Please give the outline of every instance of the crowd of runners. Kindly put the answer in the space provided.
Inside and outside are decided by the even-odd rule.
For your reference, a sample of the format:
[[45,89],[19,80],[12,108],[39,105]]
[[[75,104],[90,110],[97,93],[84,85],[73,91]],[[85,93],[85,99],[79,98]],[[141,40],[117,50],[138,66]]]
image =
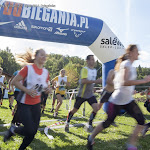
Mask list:
[[[88,55],[86,58],[87,65],[81,69],[80,78],[79,82],[80,86],[76,98],[73,109],[66,115],[65,131],[69,133],[69,129],[70,121],[73,116],[84,102],[87,101],[92,108],[92,111],[89,117],[89,120],[85,127],[87,131],[91,133],[87,138],[87,150],[93,150],[95,146],[93,146],[96,135],[100,133],[111,125],[115,125],[114,121],[117,115],[119,115],[121,110],[123,109],[132,117],[137,121],[137,124],[129,138],[126,144],[126,150],[137,150],[137,143],[139,132],[144,136],[150,126],[150,123],[145,124],[145,119],[142,112],[139,107],[134,100],[133,96],[136,85],[142,84],[150,82],[150,75],[147,76],[140,80],[136,80],[137,76],[136,70],[133,66],[133,62],[137,60],[139,55],[138,49],[137,45],[129,45],[126,49],[125,54],[121,56],[117,59],[115,64],[114,69],[110,70],[107,76],[106,84],[101,94],[100,100],[98,102],[94,94],[94,85],[103,83],[101,79],[97,79],[97,70],[94,68],[95,64],[95,60],[93,55]],[[2,104],[2,100],[4,95],[4,89],[8,89],[9,106],[12,111],[13,118],[11,122],[11,126],[4,136],[4,142],[8,141],[11,136],[15,136],[17,134],[21,135],[24,137],[21,145],[20,146],[19,150],[23,150],[33,141],[34,137],[37,132],[39,125],[41,114],[45,112],[46,101],[48,97],[49,93],[53,93],[53,99],[51,112],[53,112],[54,119],[59,115],[58,112],[63,102],[63,99],[66,93],[66,86],[70,86],[66,72],[64,69],[60,70],[60,74],[51,80],[48,70],[43,67],[46,61],[46,52],[42,49],[40,49],[35,52],[34,56],[29,50],[24,54],[19,54],[15,57],[18,59],[18,63],[24,62],[24,66],[22,69],[15,72],[9,81],[8,85],[7,87],[5,83],[6,79],[2,74],[3,70],[4,69],[0,68],[0,105]],[[93,129],[93,121],[97,113],[105,102],[108,102],[107,116],[106,120],[99,124]],[[148,101],[144,104],[150,112],[149,98],[150,100],[150,88],[147,92],[147,97]],[[12,109],[14,99],[18,102],[14,107],[14,109]],[[55,102],[57,102],[56,106],[54,109]]]

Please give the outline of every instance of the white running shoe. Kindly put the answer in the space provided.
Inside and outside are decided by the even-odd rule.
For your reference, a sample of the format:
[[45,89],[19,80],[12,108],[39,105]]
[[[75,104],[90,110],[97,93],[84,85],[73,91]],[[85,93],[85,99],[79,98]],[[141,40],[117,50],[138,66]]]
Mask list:
[[54,116],[55,119],[58,115],[58,112],[54,112],[53,116]]
[[86,124],[85,127],[84,127],[87,132],[91,133],[93,130],[94,129],[92,125]]

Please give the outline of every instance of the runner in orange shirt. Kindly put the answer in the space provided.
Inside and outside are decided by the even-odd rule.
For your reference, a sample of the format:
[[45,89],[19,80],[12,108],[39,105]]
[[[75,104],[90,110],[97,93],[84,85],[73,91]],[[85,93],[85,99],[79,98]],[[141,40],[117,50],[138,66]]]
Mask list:
[[[12,84],[16,86],[17,88],[21,90],[17,98],[18,104],[18,110],[19,118],[21,122],[24,126],[22,127],[23,126],[18,127],[12,126],[10,128],[7,132],[4,138],[4,142],[8,140],[13,135],[16,133],[21,135],[25,137],[24,138],[19,150],[24,150],[32,141],[33,140],[38,128],[40,120],[41,110],[40,104],[41,102],[41,93],[44,88],[45,92],[46,93],[50,93],[51,91],[50,87],[48,86],[49,74],[47,69],[43,68],[43,66],[46,60],[46,54],[44,50],[40,49],[36,51],[34,60],[31,52],[29,52],[29,51],[22,55],[18,55],[18,58],[22,60],[22,62],[29,63],[33,63],[32,65],[28,65],[26,66],[22,69],[21,70],[17,76],[16,75],[12,81]],[[20,81],[23,81],[23,84],[20,83]]]

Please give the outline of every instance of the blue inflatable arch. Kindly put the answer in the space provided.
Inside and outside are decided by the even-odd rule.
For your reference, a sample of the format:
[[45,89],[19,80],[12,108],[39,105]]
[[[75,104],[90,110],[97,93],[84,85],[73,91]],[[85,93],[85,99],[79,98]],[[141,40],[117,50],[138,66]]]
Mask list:
[[5,36],[18,38],[33,39],[35,40],[46,41],[64,43],[88,46],[93,53],[94,53],[103,64],[103,85],[104,87],[108,71],[114,67],[115,60],[124,53],[124,47],[116,36],[102,20],[94,18],[71,13],[44,7],[37,7],[32,5],[24,4],[19,3],[0,0],[0,36]]

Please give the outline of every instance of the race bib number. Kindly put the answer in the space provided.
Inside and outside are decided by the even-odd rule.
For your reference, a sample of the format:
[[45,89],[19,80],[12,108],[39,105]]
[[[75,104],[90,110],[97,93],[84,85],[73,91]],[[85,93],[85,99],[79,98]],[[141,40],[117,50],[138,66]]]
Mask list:
[[34,88],[36,90],[37,90],[38,93],[41,93],[43,89],[43,85],[41,84],[42,85],[36,84]]

